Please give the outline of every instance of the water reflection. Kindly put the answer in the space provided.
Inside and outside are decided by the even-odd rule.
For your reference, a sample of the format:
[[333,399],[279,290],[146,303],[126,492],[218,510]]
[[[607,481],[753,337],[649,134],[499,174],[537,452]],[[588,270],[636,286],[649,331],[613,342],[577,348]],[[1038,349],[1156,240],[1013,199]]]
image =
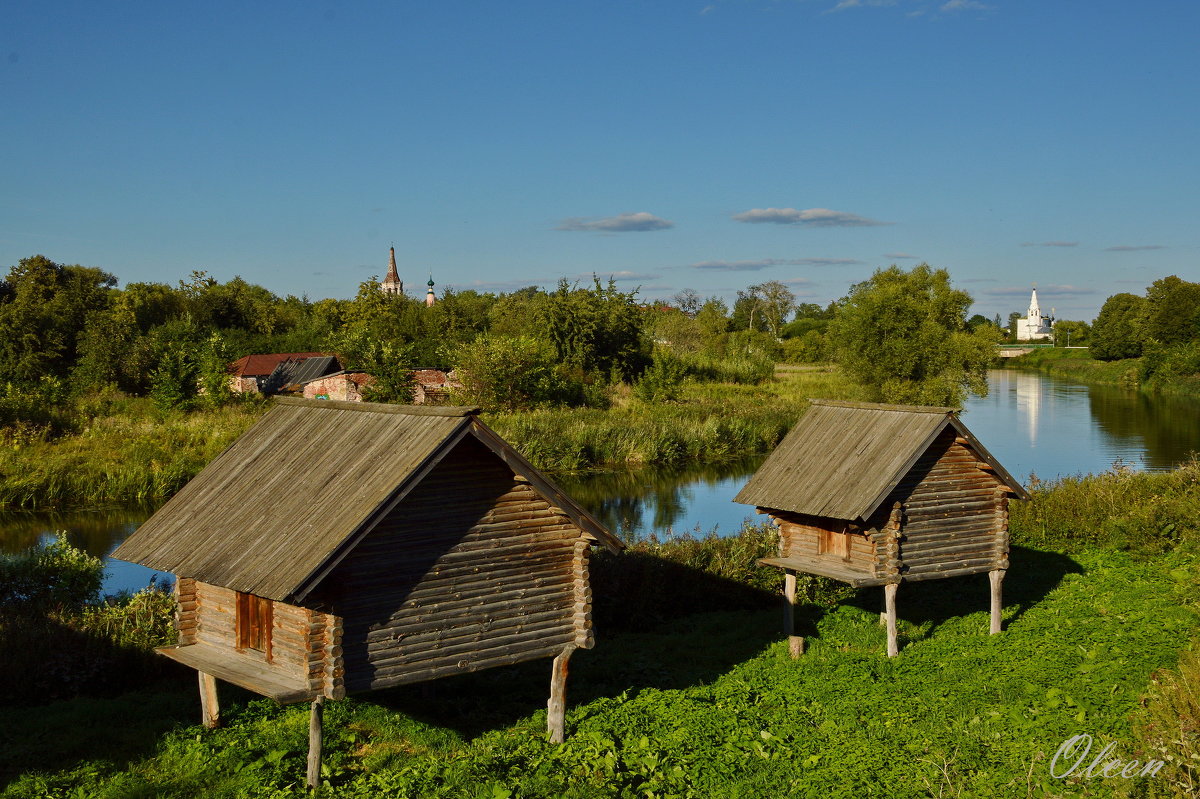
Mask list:
[[1111,386],[1085,386],[1037,372],[1001,369],[989,372],[989,397],[968,401],[964,421],[990,451],[1020,480],[1035,472],[1042,479],[1065,475],[1102,472],[1118,462],[1142,470],[1170,470],[1200,446],[1200,401],[1192,397],[1158,396]]
[[664,469],[646,468],[606,471],[556,477],[563,489],[607,527],[622,536],[643,536],[653,532],[662,535],[689,533],[731,535],[738,531],[746,518],[756,516],[752,507],[732,503],[732,498],[766,457],[762,455],[740,461],[715,465],[698,465],[684,469]]
[[0,552],[18,553],[50,538],[58,531],[66,531],[68,539],[72,544],[92,555],[105,559],[104,594],[122,591],[136,591],[147,586],[152,578],[169,583],[172,578],[170,574],[155,571],[139,565],[109,558],[110,553],[150,515],[150,510],[141,508],[87,512],[20,514],[0,514]]

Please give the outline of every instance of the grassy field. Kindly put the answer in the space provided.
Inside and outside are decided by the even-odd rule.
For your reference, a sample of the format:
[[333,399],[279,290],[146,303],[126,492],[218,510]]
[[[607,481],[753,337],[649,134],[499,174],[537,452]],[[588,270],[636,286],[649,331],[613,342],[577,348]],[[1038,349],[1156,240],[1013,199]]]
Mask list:
[[[803,412],[806,397],[854,398],[856,389],[837,373],[821,371],[791,371],[761,386],[687,382],[680,402],[652,406],[631,400],[609,410],[571,409],[483,415],[485,420],[519,448],[540,468],[564,471],[609,464],[711,462],[767,451],[775,445]],[[163,416],[154,411],[148,400],[127,399],[89,415],[77,431],[52,440],[9,441],[0,468],[0,510],[66,509],[158,504],[166,500],[264,413],[269,402],[245,402],[218,409]]]
[[1108,362],[1094,360],[1086,349],[1042,348],[1025,355],[1004,361],[1006,367],[1035,369],[1083,383],[1120,386],[1128,388],[1138,388],[1140,384],[1140,358]]
[[[809,639],[806,655],[792,661],[781,638],[773,577],[752,565],[773,543],[770,528],[750,528],[737,540],[641,542],[625,555],[596,562],[597,649],[574,656],[569,684],[568,741],[556,746],[544,740],[549,663],[541,661],[331,703],[327,710],[323,796],[624,797],[798,796],[805,797],[1114,797],[1195,795],[1200,738],[1196,657],[1174,670],[1198,628],[1200,465],[1191,463],[1170,474],[1107,474],[1036,485],[1033,502],[1014,507],[1012,564],[1005,582],[1004,632],[987,636],[987,580],[982,575],[901,586],[899,597],[901,655],[888,660],[879,619],[880,589],[836,590],[821,581],[806,586],[801,631]],[[225,686],[226,727],[209,733],[199,728],[194,674],[184,674],[120,697],[75,699],[38,707],[8,707],[0,717],[0,782],[7,797],[302,797],[308,709],[275,705]],[[1092,758],[1104,748],[1121,761],[1176,758],[1154,777],[1121,778],[1067,771],[1071,760],[1051,766],[1063,741],[1082,733],[1093,737]]]

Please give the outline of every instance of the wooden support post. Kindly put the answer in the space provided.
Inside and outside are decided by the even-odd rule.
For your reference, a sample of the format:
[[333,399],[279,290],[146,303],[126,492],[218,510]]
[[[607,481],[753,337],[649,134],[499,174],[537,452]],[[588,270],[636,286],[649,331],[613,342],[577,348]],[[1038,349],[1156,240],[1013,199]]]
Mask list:
[[1005,573],[1003,569],[989,571],[990,593],[990,634],[997,634],[1001,631],[1002,609],[1002,583]]
[[322,753],[322,721],[324,696],[318,695],[313,701],[311,705],[309,731],[309,749],[307,763],[307,787],[316,788],[319,782],[320,776]]
[[788,646],[790,657],[797,658],[804,652],[805,644],[804,638],[795,634],[795,618],[797,579],[795,571],[791,570],[785,570],[784,599],[785,621],[784,630],[788,640]]
[[564,739],[565,719],[565,689],[568,670],[568,661],[576,646],[572,645],[564,648],[562,652],[553,659],[552,670],[551,689],[548,704],[548,711],[547,724],[551,743],[562,743]]
[[885,598],[885,610],[887,630],[887,653],[890,658],[898,654],[897,631],[896,598],[899,583],[892,583],[884,586]]
[[884,590],[882,600],[883,598],[882,607],[879,616],[879,625],[882,627],[886,627],[887,621],[887,602],[886,589]]
[[207,729],[214,729],[220,725],[220,711],[215,677],[202,671],[198,671],[198,676],[203,726]]

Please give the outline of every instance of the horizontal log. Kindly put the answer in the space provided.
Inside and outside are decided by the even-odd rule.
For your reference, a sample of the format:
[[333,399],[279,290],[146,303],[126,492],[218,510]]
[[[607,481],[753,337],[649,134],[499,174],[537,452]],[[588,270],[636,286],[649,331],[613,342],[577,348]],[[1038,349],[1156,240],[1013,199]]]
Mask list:
[[998,544],[997,540],[991,536],[964,536],[942,539],[931,539],[919,542],[905,542],[901,548],[902,557],[906,559],[912,556],[949,552],[964,548],[988,549],[995,550]]
[[550,540],[574,541],[581,537],[580,530],[567,520],[555,519],[544,519],[490,526],[479,526],[443,534],[423,528],[419,535],[395,535],[382,539],[370,546],[361,546],[355,550],[355,560],[381,558],[408,561],[423,560],[447,552],[475,549],[485,549],[498,543],[525,540],[545,541]]
[[[556,588],[569,591],[575,580],[562,570],[548,569],[523,576],[513,576],[507,579],[495,581],[480,579],[459,585],[445,584],[435,580],[424,582],[404,594],[400,608],[424,606],[441,602],[450,602],[478,597],[517,597],[529,592],[542,592],[546,589]],[[397,596],[388,592],[360,593],[346,599],[339,605],[348,616],[361,616],[363,611],[394,609]]]
[[[432,642],[423,646],[405,646],[402,642],[390,647],[374,646],[367,649],[366,666],[377,673],[400,668],[408,669],[439,661],[454,661],[473,658],[477,652],[499,649],[515,651],[540,647],[548,640],[570,641],[577,637],[577,632],[569,625],[548,624],[522,629],[515,629],[508,634],[499,637],[479,636],[465,636],[440,642]],[[356,664],[362,666],[362,660],[356,659],[346,664],[352,673]]]
[[[480,595],[454,600],[445,599],[438,601],[410,604],[406,601],[399,609],[391,608],[392,612],[386,624],[390,625],[406,621],[416,621],[418,617],[427,617],[431,614],[462,613],[483,609],[495,612],[514,607],[528,608],[554,602],[569,604],[573,601],[573,593],[568,585],[559,585],[509,591],[494,595]],[[361,618],[370,618],[369,612],[364,612]],[[389,608],[378,608],[385,612]]]
[[541,640],[521,641],[460,654],[406,663],[371,664],[373,668],[373,685],[392,677],[416,675],[439,671],[443,674],[463,673],[490,665],[499,665],[498,661],[513,663],[556,653],[576,639],[573,631],[565,634],[549,636]]
[[904,503],[904,510],[906,514],[912,514],[914,510],[927,508],[931,506],[943,506],[952,504],[971,503],[986,503],[994,508],[996,501],[990,490],[965,488],[960,490],[931,492],[915,493]]
[[347,685],[346,692],[351,693],[373,690],[426,681],[447,676],[514,664],[519,662],[553,656],[560,653],[563,645],[556,642],[548,645],[540,650],[531,650],[513,653],[497,653],[485,659],[476,660],[466,664],[454,663],[447,663],[411,671],[384,675],[375,675],[370,678],[360,677],[357,682]]
[[963,564],[967,561],[986,561],[994,559],[996,554],[992,547],[982,546],[968,546],[955,548],[933,553],[925,552],[913,554],[905,554],[901,559],[902,566],[913,570],[932,565],[945,565],[949,567],[956,567]]
[[910,568],[904,574],[906,580],[912,574],[922,573],[942,573],[955,572],[966,569],[989,565],[997,561],[996,555],[992,553],[981,553],[976,557],[959,557],[952,559],[943,559],[925,563],[913,564],[904,563]]
[[969,520],[965,519],[950,518],[906,528],[903,535],[903,540],[910,541],[922,541],[943,539],[955,536],[972,535],[987,535],[998,536],[1002,534],[1002,529],[997,526],[994,520],[990,519]]
[[910,524],[926,520],[944,518],[962,515],[975,515],[986,514],[990,516],[994,506],[990,500],[974,502],[958,502],[932,505],[906,509],[906,519]]
[[530,549],[527,554],[500,559],[482,558],[439,561],[414,568],[405,568],[385,563],[369,569],[358,568],[347,580],[354,582],[364,582],[373,576],[381,574],[386,575],[388,584],[394,585],[407,579],[472,580],[478,577],[501,577],[547,566],[565,570],[571,560],[571,551],[565,547],[556,546],[552,548]]
[[424,636],[449,631],[468,633],[473,630],[486,631],[493,629],[503,629],[523,622],[534,623],[555,619],[570,620],[574,614],[571,608],[566,608],[545,610],[540,612],[513,616],[489,616],[485,618],[477,618],[465,623],[459,619],[441,619],[405,625],[401,627],[390,627],[373,630],[367,634],[366,640],[369,645],[381,641],[391,641],[395,640],[414,641],[425,640]]
[[944,579],[985,573],[998,568],[1005,568],[994,563],[939,571],[923,571],[904,575],[904,581],[909,582],[916,582],[937,579]]

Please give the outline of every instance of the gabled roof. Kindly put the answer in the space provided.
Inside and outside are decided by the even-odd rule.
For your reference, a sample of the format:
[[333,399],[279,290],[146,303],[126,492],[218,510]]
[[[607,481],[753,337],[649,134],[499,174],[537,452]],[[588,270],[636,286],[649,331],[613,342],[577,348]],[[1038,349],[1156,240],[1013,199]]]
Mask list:
[[969,448],[1020,498],[1029,498],[1025,491],[957,418],[957,410],[952,408],[811,400],[811,407],[735,498],[735,502],[815,516],[852,520],[870,517],[938,436],[949,426],[968,441]]
[[112,554],[116,557],[205,582],[282,601],[301,601],[424,476],[467,435],[478,439],[594,540],[617,552],[624,545],[477,418],[473,408],[437,408],[286,398],[278,398],[270,411],[190,481]]
[[327,356],[329,353],[311,352],[295,353],[254,354],[243,356],[229,365],[230,374],[240,377],[264,377],[269,375],[283,362],[289,360],[295,361],[310,358]]
[[335,356],[318,356],[281,361],[271,373],[263,387],[265,391],[295,389],[312,380],[339,371],[341,366]]

